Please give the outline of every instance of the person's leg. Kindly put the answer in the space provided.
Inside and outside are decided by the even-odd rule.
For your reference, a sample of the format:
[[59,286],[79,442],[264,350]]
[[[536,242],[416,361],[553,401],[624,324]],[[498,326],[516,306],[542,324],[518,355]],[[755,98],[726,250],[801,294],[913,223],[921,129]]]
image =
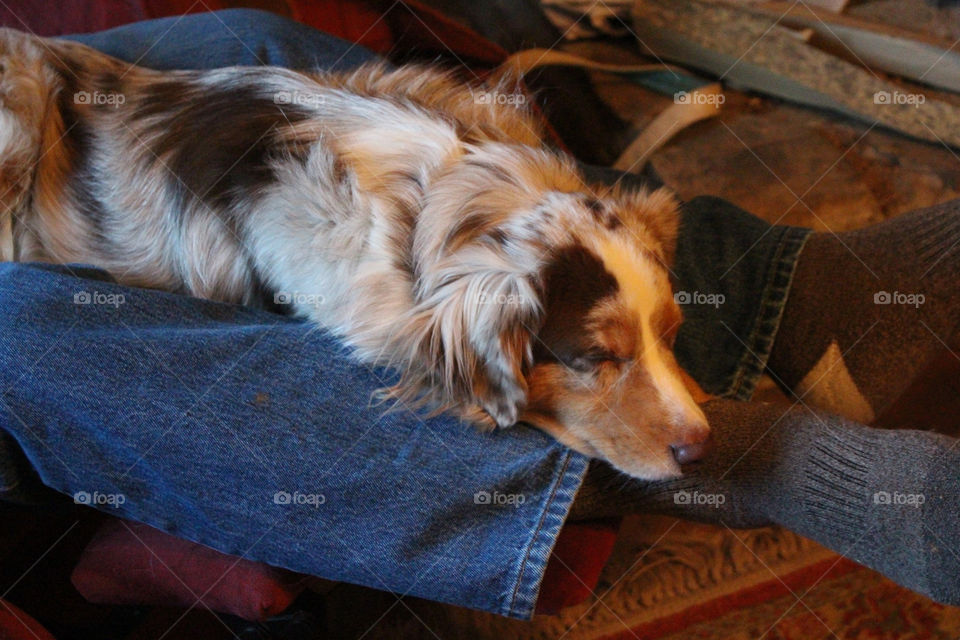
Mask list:
[[[685,313],[687,321],[678,341],[678,357],[703,386],[716,393],[747,399],[767,363],[800,251],[809,231],[784,227],[773,227],[715,198],[699,198],[685,205],[676,272],[679,291],[690,294]],[[745,479],[730,487],[731,505],[737,504],[737,518],[730,517],[733,523],[757,525],[773,521],[777,514],[745,509],[752,492],[775,491],[781,482],[787,492],[797,479],[790,470],[794,466],[784,461],[782,471],[767,478],[770,464],[743,464],[742,473]],[[591,488],[606,484],[603,469],[599,465],[579,497],[578,514],[591,513],[592,505],[608,505],[611,497],[615,498],[614,512],[621,512],[630,501],[606,488],[599,492]],[[210,58],[166,64],[176,52],[167,50],[162,41],[150,51],[160,59],[142,58],[141,63],[158,68],[213,66],[230,62]],[[709,411],[720,434],[735,431],[742,422],[769,427],[773,421],[764,416],[721,415],[719,409]],[[831,527],[811,520],[798,526],[814,526],[809,535],[841,551],[844,538],[832,539]],[[675,514],[688,517],[704,517],[698,503],[679,506]],[[890,432],[893,442],[910,440],[912,432]],[[778,452],[781,440],[774,438],[765,453]],[[203,45],[191,55],[203,57],[213,54]],[[736,404],[737,411],[752,411],[748,405]],[[948,523],[944,531],[957,532],[957,525]],[[131,46],[144,46],[142,38],[134,38]],[[887,449],[872,444],[881,458]],[[140,54],[133,48],[126,57],[136,59]],[[741,451],[748,450],[752,442],[741,441]],[[632,507],[644,508],[644,499],[639,499]],[[638,496],[651,495],[651,491],[640,489]],[[893,524],[891,539],[899,538]],[[618,174],[609,179],[632,179]],[[590,501],[591,493],[601,499]],[[622,476],[615,481],[624,485]],[[668,490],[672,483],[661,484]],[[641,482],[630,485],[642,488]],[[743,433],[757,433],[748,429]]]
[[299,70],[347,70],[380,58],[366,48],[319,31],[308,26],[269,12],[245,9],[232,9],[213,12],[165,18],[129,24],[97,33],[65,36],[125,61],[156,70],[191,69],[209,69],[227,66],[273,65]]
[[517,426],[492,436],[448,416],[425,417],[401,405],[389,412],[372,394],[396,381],[390,372],[361,365],[334,337],[310,324],[268,312],[158,291],[118,286],[103,272],[88,267],[0,263],[0,384],[0,431],[14,439],[0,438],[0,498],[23,483],[8,459],[27,460],[45,485],[113,515],[141,522],[228,553],[314,575],[518,617],[531,616],[548,557],[589,461],[534,429]]
[[867,228],[838,234],[814,233],[800,257],[768,365],[771,374],[784,387],[807,402],[868,424],[890,406],[934,357],[955,340],[960,322],[960,199],[901,216]]
[[[792,407],[735,401],[749,399],[764,370],[819,359],[821,341],[796,330],[798,326],[813,334],[822,326],[838,333],[878,321],[886,326],[869,349],[883,349],[887,367],[866,372],[862,384],[885,384],[891,397],[906,387],[929,355],[956,328],[960,289],[957,202],[910,214],[885,224],[835,238],[800,229],[772,226],[717,198],[696,198],[684,205],[675,273],[685,317],[677,345],[677,358],[709,392],[735,400],[715,400],[704,407],[713,433],[714,449],[701,463],[687,467],[681,479],[654,483],[631,480],[602,462],[593,462],[571,512],[572,520],[652,512],[736,527],[783,525],[939,601],[960,605],[960,498],[960,440],[920,431],[873,429],[830,414],[811,412],[806,405],[851,413],[845,395],[811,394]],[[872,304],[877,291],[912,293],[902,282],[922,280],[928,297],[920,315],[915,307]],[[856,258],[839,241],[871,260],[886,279],[878,285],[848,272]],[[618,179],[615,173],[599,171],[595,178],[607,182]],[[843,310],[841,302],[854,299],[871,303],[867,310],[853,301]],[[829,310],[816,297],[833,301]],[[903,387],[889,392],[893,379]]]
[[828,414],[770,404],[715,400],[703,406],[714,432],[715,449],[701,463],[687,467],[681,479],[659,482],[644,482],[629,479],[602,462],[593,462],[571,510],[571,521],[639,513],[657,513],[739,528],[778,524],[818,542],[942,603],[960,604],[960,440],[924,431],[874,429]]
[[[312,574],[517,617],[530,617],[549,555],[588,462],[535,430],[518,426],[493,438],[446,416],[426,419],[401,407],[389,413],[371,395],[393,381],[389,372],[365,368],[324,331],[270,313],[158,292],[119,287],[92,269],[0,264],[0,333],[17,338],[0,342],[0,499],[19,499],[29,475],[85,503],[229,553]],[[271,63],[300,68],[333,68],[376,59],[368,50],[263,12],[236,11],[135,24],[78,39],[127,60],[160,69]]]

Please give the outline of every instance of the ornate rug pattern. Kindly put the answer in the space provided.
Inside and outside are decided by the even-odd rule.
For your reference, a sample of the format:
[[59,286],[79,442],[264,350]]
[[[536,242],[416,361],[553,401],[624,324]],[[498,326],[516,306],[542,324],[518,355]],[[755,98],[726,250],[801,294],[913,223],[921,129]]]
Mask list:
[[396,606],[389,621],[371,628],[365,638],[474,638],[480,640],[632,640],[641,639],[688,640],[817,640],[822,639],[865,640],[960,639],[960,608],[945,607],[900,587],[872,571],[847,560],[809,540],[778,527],[746,531],[693,523],[664,517],[640,516],[626,519],[615,550],[590,601],[568,609],[556,617],[541,616],[529,623],[413,599],[403,599],[409,610]]

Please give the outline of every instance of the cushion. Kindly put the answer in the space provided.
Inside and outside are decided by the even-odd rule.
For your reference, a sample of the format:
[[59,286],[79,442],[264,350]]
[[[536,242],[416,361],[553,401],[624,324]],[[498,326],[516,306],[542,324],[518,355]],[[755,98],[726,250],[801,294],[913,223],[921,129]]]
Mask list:
[[30,616],[10,602],[0,599],[0,637],[4,640],[56,640],[43,627]]
[[303,578],[291,572],[248,560],[227,555],[196,543],[180,539],[146,525],[111,518],[103,524],[83,552],[71,576],[74,586],[90,602],[101,604],[152,605],[191,607],[197,605],[252,621],[260,621],[283,612],[307,585]]
[[614,547],[621,519],[606,519],[565,524],[559,535],[552,554],[548,561],[534,613],[551,615],[559,613],[564,608],[578,604],[586,600],[597,586],[600,574]]

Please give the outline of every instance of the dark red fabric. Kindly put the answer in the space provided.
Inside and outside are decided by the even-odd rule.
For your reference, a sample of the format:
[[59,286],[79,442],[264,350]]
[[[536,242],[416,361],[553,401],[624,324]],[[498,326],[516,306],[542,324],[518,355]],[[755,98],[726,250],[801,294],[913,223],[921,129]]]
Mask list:
[[8,0],[0,4],[0,24],[44,36],[51,36],[98,31],[140,20],[225,8],[225,3],[219,0],[112,0]]
[[581,603],[589,597],[597,585],[601,571],[612,551],[615,544],[620,523],[619,519],[566,524],[559,534],[554,550],[546,569],[536,607],[536,614],[555,614],[567,607]]
[[398,3],[392,0],[284,0],[294,19],[350,41],[359,43],[382,55],[389,55],[413,49],[423,53],[431,53],[458,58],[475,64],[494,66],[506,59],[507,52],[495,44],[486,40],[470,29],[450,19],[428,6],[414,0]]
[[[359,43],[379,53],[396,56],[399,52],[413,50],[458,58],[480,70],[497,65],[505,59],[508,52],[416,0],[395,3],[391,0],[284,0],[294,19],[342,38]],[[48,36],[96,31],[135,21],[185,13],[225,8],[230,3],[220,0],[9,0],[0,6],[0,24]],[[619,523],[568,524],[561,532],[546,571],[536,613],[553,613],[584,600],[594,588],[615,541]],[[143,569],[149,566],[149,553],[135,539],[115,530],[108,540],[130,555],[132,575],[126,576],[127,564],[101,557],[102,566],[81,560],[73,577],[94,597],[168,597],[162,604],[192,603],[163,570],[153,575]],[[290,594],[281,589],[273,592],[272,568],[241,560],[243,567],[239,574],[231,570],[218,588],[220,610],[245,610],[245,616],[263,615],[281,605]],[[223,568],[234,559],[150,529],[159,547],[177,558],[189,557],[200,563],[191,575],[202,582],[208,569]],[[240,575],[260,580],[252,590],[246,589]],[[277,598],[267,605],[262,598],[270,599],[270,592]]]
[[0,600],[0,639],[5,640],[55,640],[55,638],[35,620],[23,611],[8,601]]
[[359,1],[347,2],[340,0],[285,0],[292,18],[320,30],[359,44],[379,53],[389,52],[394,42],[391,30],[376,2]]
[[284,611],[305,588],[305,579],[290,572],[259,563],[227,555],[201,545],[180,539],[143,524],[112,519],[105,522],[83,552],[71,576],[74,586],[90,602],[102,604],[153,605],[190,607],[195,605],[230,614],[252,621],[260,621]]

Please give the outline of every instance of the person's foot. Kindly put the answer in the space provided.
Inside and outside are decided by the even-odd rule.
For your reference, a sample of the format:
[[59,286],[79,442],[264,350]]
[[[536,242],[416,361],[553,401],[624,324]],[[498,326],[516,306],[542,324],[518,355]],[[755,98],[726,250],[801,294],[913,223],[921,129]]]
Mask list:
[[901,395],[927,363],[956,336],[960,315],[960,200],[909,213],[865,229],[838,234],[814,233],[801,253],[782,319],[768,363],[768,371],[780,385],[806,403],[869,424]]
[[830,414],[777,404],[714,400],[702,406],[713,430],[714,448],[704,460],[685,467],[682,478],[653,482],[630,479],[600,461],[592,464],[572,508],[570,519],[584,519],[641,513],[656,513],[739,528],[780,524],[942,603],[960,604],[960,440],[925,431],[873,429]]

